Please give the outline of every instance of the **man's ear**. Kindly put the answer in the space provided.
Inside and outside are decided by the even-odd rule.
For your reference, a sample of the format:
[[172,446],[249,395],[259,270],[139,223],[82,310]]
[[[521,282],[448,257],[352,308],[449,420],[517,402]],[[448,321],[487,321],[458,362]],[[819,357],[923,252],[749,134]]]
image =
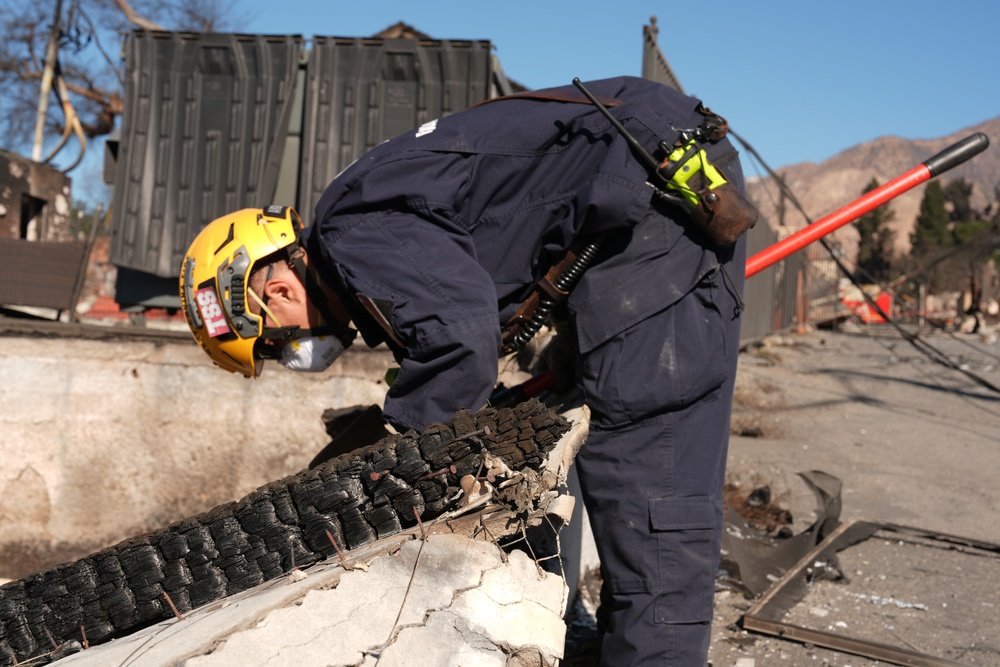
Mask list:
[[297,287],[294,275],[289,272],[280,272],[265,283],[263,292],[269,304],[273,307],[278,304],[285,304],[294,302],[302,298]]

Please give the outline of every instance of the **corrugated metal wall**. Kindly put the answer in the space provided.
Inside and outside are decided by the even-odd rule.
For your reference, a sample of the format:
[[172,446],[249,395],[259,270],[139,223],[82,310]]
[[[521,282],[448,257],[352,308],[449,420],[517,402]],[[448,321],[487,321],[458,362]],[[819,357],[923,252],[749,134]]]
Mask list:
[[272,202],[293,98],[295,75],[304,41],[298,36],[279,36],[134,32],[125,43],[126,79],[122,132],[115,175],[110,262],[162,277],[176,277],[180,261],[194,235],[209,221],[229,211],[248,206],[263,206]]
[[126,42],[125,112],[114,174],[111,262],[120,268],[116,289],[121,303],[162,306],[173,303],[178,266],[190,242],[206,223],[235,209],[279,203],[294,205],[309,221],[315,203],[336,174],[381,141],[489,98],[495,68],[489,41],[465,41],[315,37],[307,59],[302,36],[283,36],[134,32]]
[[650,25],[643,25],[643,46],[642,77],[673,88],[684,93],[683,88],[658,45],[658,36],[659,30],[654,16]]
[[297,206],[306,219],[311,218],[315,204],[333,178],[352,162],[383,141],[413,129],[428,121],[459,111],[488,98],[491,78],[491,44],[487,41],[466,41],[314,37],[308,66],[302,141],[303,145]]
[[[774,265],[761,271],[747,281],[744,298],[747,308],[743,316],[741,336],[744,341],[758,339],[770,333],[802,328],[808,325],[823,325],[845,316],[849,310],[840,302],[838,295],[839,271],[829,252],[821,243],[815,242]],[[764,220],[753,229],[748,240],[748,256],[775,243],[788,234],[777,234]],[[827,241],[832,251],[837,252],[836,244]]]
[[[746,308],[742,316],[741,335],[742,340],[751,340],[775,331],[775,321],[779,308],[776,296],[779,292],[780,279],[784,272],[784,262],[763,270],[746,281],[744,292],[744,301]],[[748,234],[747,254],[751,256],[778,241],[777,235],[770,227],[765,220],[761,220]]]

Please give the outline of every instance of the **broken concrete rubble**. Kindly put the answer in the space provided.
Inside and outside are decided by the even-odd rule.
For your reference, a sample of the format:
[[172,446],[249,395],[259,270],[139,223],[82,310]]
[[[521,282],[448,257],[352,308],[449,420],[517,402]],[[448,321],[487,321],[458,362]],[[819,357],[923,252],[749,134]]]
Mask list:
[[423,541],[400,535],[352,552],[352,570],[330,560],[308,569],[301,576],[278,579],[209,606],[60,660],[66,667],[104,667],[110,664],[128,664],[138,667],[262,667],[278,665],[414,665],[468,665],[526,667],[546,667],[557,664],[562,652],[565,587],[560,577],[540,571],[524,552],[505,554],[492,543],[455,534],[437,534]]
[[420,664],[452,665],[458,655],[464,664],[544,667],[557,664],[564,648],[566,587],[561,576],[545,572],[523,552],[504,553],[495,542],[543,522],[554,525],[568,521],[574,505],[556,490],[565,483],[566,467],[585,436],[586,422],[580,410],[575,423],[539,472],[525,470],[520,482],[539,503],[529,512],[485,502],[426,523],[346,553],[338,563],[335,558],[196,609],[181,617],[130,633],[119,639],[64,658],[68,642],[54,653],[68,664],[93,665],[119,664],[124,660],[134,665],[178,665],[381,664],[413,664],[413,655],[420,655]]
[[525,553],[516,551],[507,556],[493,544],[454,535],[434,535],[425,542],[409,542],[394,556],[375,559],[367,571],[355,570],[344,574],[334,590],[312,590],[296,605],[276,609],[251,628],[235,633],[213,652],[186,660],[185,667],[216,667],[279,664],[378,665],[385,667],[419,664],[446,667],[453,664],[506,666],[517,655],[522,665],[555,665],[562,654],[564,633],[563,614],[565,587],[560,577],[540,571]]

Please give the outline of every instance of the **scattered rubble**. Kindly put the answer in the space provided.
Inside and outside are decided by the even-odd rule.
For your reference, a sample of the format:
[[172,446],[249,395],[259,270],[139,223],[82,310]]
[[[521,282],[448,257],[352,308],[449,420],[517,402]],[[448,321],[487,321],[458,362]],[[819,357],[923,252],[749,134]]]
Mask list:
[[[511,408],[460,411],[448,425],[435,423],[420,433],[394,434],[373,445],[333,459],[317,467],[266,485],[235,504],[231,502],[153,533],[138,536],[86,558],[0,586],[0,664],[13,664],[41,654],[50,657],[72,642],[96,644],[137,631],[154,623],[228,597],[337,554],[346,568],[344,552],[417,527],[423,536],[425,522],[443,515],[468,512],[505,496],[512,505],[507,518],[491,534],[502,536],[521,523],[513,518],[528,510],[532,499],[544,506],[553,499],[549,494],[560,481],[561,456],[545,457],[571,425],[562,416],[533,400]],[[479,486],[472,502],[466,502],[458,481],[468,476]],[[490,536],[483,516],[474,528]],[[546,467],[552,457],[557,467]]]
[[560,576],[541,572],[526,554],[516,551],[507,555],[490,542],[474,541],[457,535],[434,535],[423,541],[408,542],[394,556],[375,559],[367,572],[344,572],[334,590],[312,590],[297,604],[274,610],[250,628],[236,633],[213,651],[187,660],[184,667],[212,667],[281,664],[379,665],[383,667],[405,667],[416,664],[431,667],[464,664],[528,667],[553,667],[562,656],[564,632],[563,617],[565,588]]
[[[995,637],[995,623],[978,622],[985,612],[997,620],[995,608],[1000,602],[1000,590],[995,586],[1000,569],[1000,545],[896,525],[856,521],[843,524],[782,577],[743,617],[743,628],[895,664],[916,667],[954,665],[997,665],[1000,649]],[[836,578],[819,577],[813,563],[836,563]]]

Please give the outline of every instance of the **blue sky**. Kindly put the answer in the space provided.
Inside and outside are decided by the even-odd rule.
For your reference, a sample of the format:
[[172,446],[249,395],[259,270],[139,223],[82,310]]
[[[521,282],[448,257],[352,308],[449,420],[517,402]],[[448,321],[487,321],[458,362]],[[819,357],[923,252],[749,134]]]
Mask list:
[[[660,47],[687,92],[702,99],[719,114],[775,168],[806,161],[819,162],[857,144],[888,135],[918,140],[945,136],[1000,115],[1000,3],[993,0],[847,0],[832,2],[800,0],[756,1],[716,0],[710,3],[633,0],[505,0],[486,2],[471,0],[372,0],[237,0],[239,32],[336,36],[370,36],[401,20],[437,39],[490,39],[507,76],[531,88],[568,84],[576,75],[585,80],[625,74],[641,75],[642,28],[653,15],[658,19]],[[72,175],[83,188],[100,177],[99,166],[91,166]],[[748,175],[760,174],[759,169],[747,168]],[[996,151],[1000,137],[991,137]]]
[[642,27],[653,16],[658,17],[660,47],[687,92],[703,99],[714,111],[721,113],[773,168],[806,161],[819,162],[849,147],[878,137],[933,138],[944,136],[1000,115],[1000,3],[993,0],[844,0],[833,2],[803,0],[686,2],[632,0],[430,1],[240,0],[250,31],[335,36],[369,36],[401,20],[437,39],[490,39],[507,76],[533,88],[567,84],[576,76],[587,79],[626,74],[641,75]]

